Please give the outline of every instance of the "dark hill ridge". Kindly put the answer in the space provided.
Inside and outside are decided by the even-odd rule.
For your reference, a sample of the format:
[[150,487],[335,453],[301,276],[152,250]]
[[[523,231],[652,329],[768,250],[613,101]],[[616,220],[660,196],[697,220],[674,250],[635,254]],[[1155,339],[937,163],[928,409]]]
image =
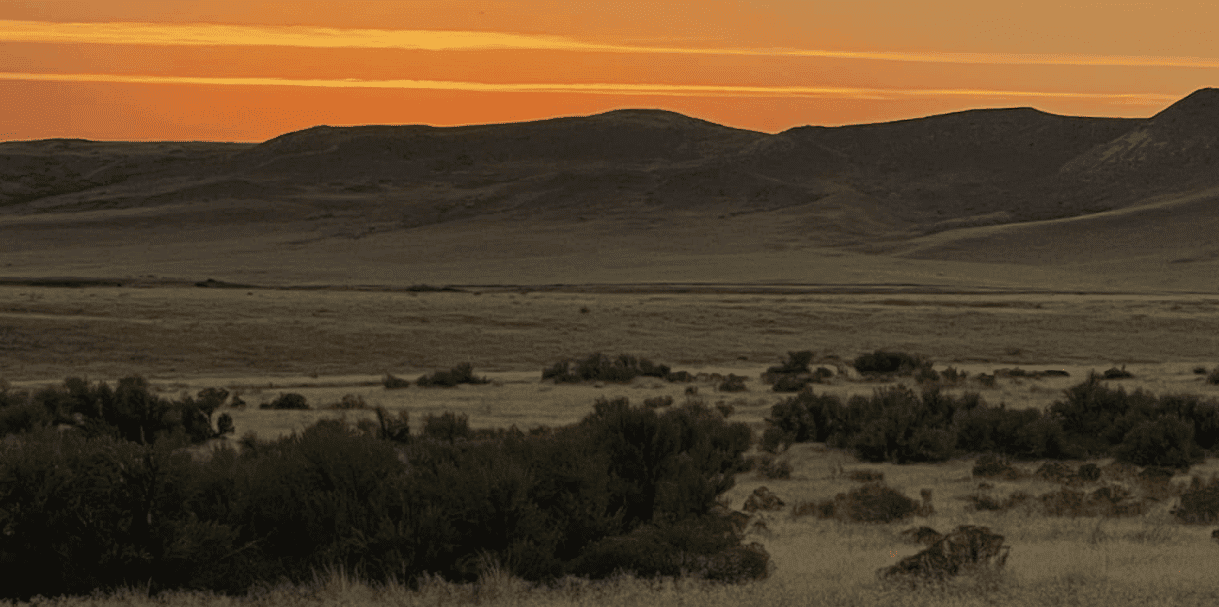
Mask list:
[[[1203,88],[1147,120],[1058,116],[1029,108],[973,110],[894,122],[836,127],[798,127],[775,135],[727,127],[662,110],[626,110],[529,122],[454,127],[406,126],[315,127],[277,137],[260,144],[134,143],[57,140],[0,143],[0,219],[15,227],[19,217],[61,212],[54,221],[92,222],[87,212],[120,211],[149,225],[163,208],[167,217],[211,217],[216,227],[241,224],[257,235],[262,225],[291,225],[307,234],[292,243],[325,242],[446,225],[530,225],[534,222],[611,222],[606,234],[623,237],[660,226],[700,230],[727,220],[730,231],[783,251],[791,247],[890,244],[913,237],[970,227],[1073,217],[1130,207],[1219,186],[1219,91]],[[107,217],[108,231],[121,220]]]

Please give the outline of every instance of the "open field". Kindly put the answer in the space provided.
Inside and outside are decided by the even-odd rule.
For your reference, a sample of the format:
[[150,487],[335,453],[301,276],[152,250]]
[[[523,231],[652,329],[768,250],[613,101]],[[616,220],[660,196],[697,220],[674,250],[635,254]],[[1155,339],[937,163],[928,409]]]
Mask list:
[[[323,417],[364,418],[371,412],[322,409],[345,394],[361,395],[369,405],[410,412],[417,428],[426,414],[450,411],[469,414],[472,427],[563,425],[582,419],[597,397],[628,396],[634,403],[663,394],[682,402],[690,385],[705,402],[733,404],[733,418],[757,429],[779,398],[757,376],[790,350],[813,349],[827,367],[878,347],[917,352],[975,375],[1001,368],[1066,370],[1070,378],[1000,378],[993,388],[971,381],[954,391],[977,390],[992,404],[1044,408],[1092,371],[1124,364],[1136,377],[1110,383],[1160,393],[1219,395],[1193,368],[1213,368],[1219,358],[1219,300],[1209,296],[1048,293],[932,293],[890,288],[866,292],[808,292],[779,288],[623,291],[471,288],[466,292],[421,292],[219,289],[161,285],[152,288],[0,286],[0,375],[18,387],[55,383],[75,374],[108,381],[140,372],[167,396],[220,385],[240,393],[248,407],[222,410],[233,415],[238,435],[253,431],[264,439],[298,430]],[[1174,499],[1162,500],[1141,516],[1114,519],[1054,517],[1020,511],[976,512],[960,497],[975,490],[970,460],[915,465],[867,464],[907,496],[931,488],[936,514],[900,523],[864,525],[790,515],[793,503],[828,498],[852,485],[841,473],[860,466],[850,454],[805,443],[779,456],[794,465],[791,479],[771,480],[746,472],[723,498],[735,510],[757,486],[765,485],[788,503],[784,511],[756,515],[745,540],[763,543],[777,567],[770,579],[741,586],[716,586],[690,580],[651,581],[626,579],[600,584],[573,582],[555,589],[535,588],[493,572],[471,587],[434,580],[413,591],[400,586],[372,587],[339,572],[321,572],[315,588],[270,588],[244,599],[185,593],[150,599],[135,592],[108,599],[59,599],[54,604],[238,604],[749,605],[798,604],[824,605],[1209,605],[1219,600],[1211,565],[1219,549],[1209,538],[1211,528],[1181,525],[1168,513]],[[984,525],[1005,536],[1013,551],[1005,573],[912,592],[877,583],[873,572],[917,550],[898,540],[897,531],[923,523],[942,531],[964,524]],[[707,378],[688,385],[641,377],[628,384],[557,385],[539,381],[542,366],[591,351],[634,353],[690,372],[746,375],[748,391],[721,394]],[[406,378],[468,361],[493,383],[452,388],[386,390],[378,382],[385,371]],[[861,380],[853,371],[816,390],[842,395],[869,394],[882,384]],[[311,412],[258,410],[257,406],[283,392],[300,392],[315,407]],[[1036,496],[1055,488],[1044,480],[996,481],[996,496],[1022,490]],[[1190,472],[1205,477],[1219,470],[1212,458]]]

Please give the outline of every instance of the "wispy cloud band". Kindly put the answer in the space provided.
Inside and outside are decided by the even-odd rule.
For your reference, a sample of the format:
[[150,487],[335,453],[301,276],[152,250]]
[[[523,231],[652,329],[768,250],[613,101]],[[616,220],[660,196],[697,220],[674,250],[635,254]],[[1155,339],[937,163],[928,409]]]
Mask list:
[[1104,93],[967,89],[893,89],[849,87],[706,85],[628,83],[491,83],[431,80],[294,79],[272,78],[169,76],[0,72],[0,80],[124,83],[135,84],[173,84],[231,86],[270,86],[336,88],[419,89],[483,92],[557,93],[662,96],[789,97],[802,97],[877,100],[896,100],[918,98],[948,98],[957,97],[1014,99],[1039,98],[1089,99],[1137,105],[1159,106],[1176,100],[1176,96],[1150,93]]
[[967,64],[1219,68],[1219,58],[1171,56],[890,51],[850,51],[817,49],[726,47],[721,48],[627,45],[586,41],[564,36],[497,32],[366,29],[344,29],[296,26],[264,26],[122,22],[82,23],[0,20],[0,41],[173,46],[281,46],[314,48],[393,49],[442,51],[480,50],[548,50],[623,53],[725,55],[769,57],[796,57]]

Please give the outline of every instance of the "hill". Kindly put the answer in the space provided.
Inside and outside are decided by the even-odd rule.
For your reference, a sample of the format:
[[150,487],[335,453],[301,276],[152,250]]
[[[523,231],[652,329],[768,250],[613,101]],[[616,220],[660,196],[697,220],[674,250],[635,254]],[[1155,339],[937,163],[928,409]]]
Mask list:
[[198,279],[214,273],[236,281],[390,284],[423,276],[435,282],[827,282],[829,277],[868,283],[867,277],[944,276],[935,284],[978,285],[1010,272],[1012,289],[1038,280],[1015,266],[1052,266],[1070,279],[1143,288],[1154,264],[1174,267],[1154,288],[1187,289],[1217,267],[1206,233],[1219,216],[1212,192],[1219,184],[1219,90],[1202,89],[1147,119],[1069,117],[1026,108],[976,110],[880,124],[796,128],[775,135],[726,127],[663,110],[625,110],[532,122],[457,127],[403,126],[315,127],[255,144],[183,142],[134,143],[57,140],[0,143],[0,276],[173,276]]

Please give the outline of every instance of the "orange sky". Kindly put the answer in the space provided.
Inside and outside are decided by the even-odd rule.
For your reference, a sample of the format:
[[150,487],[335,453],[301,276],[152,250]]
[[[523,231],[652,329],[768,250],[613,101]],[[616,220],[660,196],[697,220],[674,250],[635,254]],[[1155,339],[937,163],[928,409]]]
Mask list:
[[1008,3],[888,0],[812,1],[443,0],[306,2],[148,0],[0,1],[0,140],[70,137],[112,140],[201,140],[256,141],[319,124],[465,124],[529,120],[636,107],[669,109],[730,126],[773,132],[800,125],[833,125],[891,120],[978,107],[1032,106],[1056,114],[1147,117],[1200,87],[1219,86],[1219,49],[1213,38],[1219,3],[1181,1],[1105,3],[1068,1]]

